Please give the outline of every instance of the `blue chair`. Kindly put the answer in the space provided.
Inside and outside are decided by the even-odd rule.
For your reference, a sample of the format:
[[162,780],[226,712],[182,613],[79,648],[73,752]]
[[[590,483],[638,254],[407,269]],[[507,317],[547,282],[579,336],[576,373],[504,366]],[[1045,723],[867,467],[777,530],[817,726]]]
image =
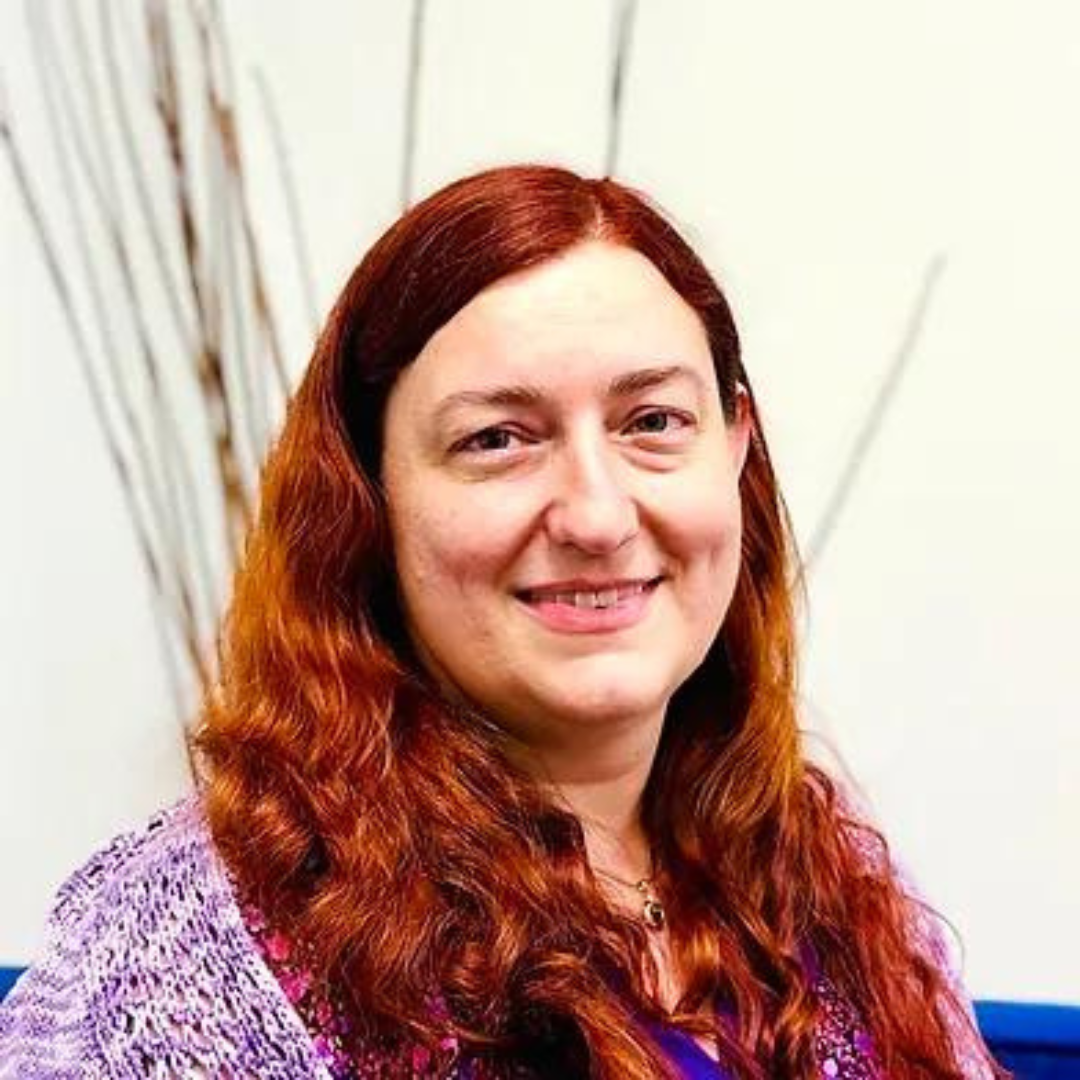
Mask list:
[[1074,1006],[983,1001],[976,1003],[976,1013],[980,1028],[988,1044],[1003,1065],[1014,1073],[1018,1080],[1080,1080],[1080,1007]]
[[22,968],[0,967],[0,1000],[1,1002],[22,972]]

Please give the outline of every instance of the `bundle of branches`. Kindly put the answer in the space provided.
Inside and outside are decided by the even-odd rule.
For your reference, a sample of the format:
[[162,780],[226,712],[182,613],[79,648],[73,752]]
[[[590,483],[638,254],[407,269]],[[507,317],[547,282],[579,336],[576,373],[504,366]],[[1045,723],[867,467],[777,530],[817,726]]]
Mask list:
[[[81,5],[63,4],[62,19],[53,20],[48,3],[28,0],[26,14],[54,169],[28,153],[9,109],[0,104],[0,139],[61,306],[152,589],[155,621],[180,720],[213,678],[212,646],[225,586],[252,512],[258,468],[289,389],[282,344],[245,176],[229,40],[217,6],[146,1],[138,8],[100,0],[88,29]],[[256,83],[290,225],[290,238],[313,333],[316,314],[303,230],[274,103],[264,79]]]

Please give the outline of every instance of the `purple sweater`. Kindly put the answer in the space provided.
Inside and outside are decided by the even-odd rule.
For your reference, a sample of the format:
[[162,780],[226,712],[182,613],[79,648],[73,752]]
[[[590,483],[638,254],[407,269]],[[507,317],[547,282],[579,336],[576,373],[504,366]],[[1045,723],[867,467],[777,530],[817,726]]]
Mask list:
[[[0,1005],[0,1079],[24,1080],[149,1077],[258,1077],[262,1080],[333,1080],[331,1064],[295,1009],[247,927],[224,867],[214,848],[197,800],[189,799],[156,816],[142,829],[115,839],[63,885],[49,920],[44,953]],[[873,1075],[872,1057],[850,1011],[821,984],[826,1008],[818,1045],[821,1076],[849,1080]],[[957,1055],[967,1077],[983,1080],[991,1075],[981,1044],[971,1039],[957,1019]],[[702,1061],[692,1062],[675,1035],[670,1050],[689,1076],[707,1075]],[[461,1061],[450,1074],[463,1080],[473,1071]],[[391,1075],[388,1069],[365,1069],[365,1075]]]

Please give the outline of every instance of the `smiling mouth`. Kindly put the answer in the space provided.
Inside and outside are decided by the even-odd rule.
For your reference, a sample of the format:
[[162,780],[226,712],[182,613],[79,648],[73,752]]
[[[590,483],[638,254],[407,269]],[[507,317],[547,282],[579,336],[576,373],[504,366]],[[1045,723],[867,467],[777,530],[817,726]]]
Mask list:
[[555,605],[584,610],[603,610],[613,608],[650,592],[661,582],[661,576],[651,578],[607,583],[591,588],[583,588],[576,583],[557,584],[553,586],[522,590],[516,594],[520,600],[531,605]]

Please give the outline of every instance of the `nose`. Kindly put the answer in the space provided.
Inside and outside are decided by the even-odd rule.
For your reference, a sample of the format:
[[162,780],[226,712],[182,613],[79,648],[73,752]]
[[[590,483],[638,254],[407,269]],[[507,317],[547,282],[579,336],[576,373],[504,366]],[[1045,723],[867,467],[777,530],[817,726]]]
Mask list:
[[553,542],[561,546],[568,546],[590,555],[606,555],[618,550],[638,533],[639,522],[637,505],[620,470],[622,463],[602,444],[565,448],[554,470],[555,478],[545,516],[546,529]]

